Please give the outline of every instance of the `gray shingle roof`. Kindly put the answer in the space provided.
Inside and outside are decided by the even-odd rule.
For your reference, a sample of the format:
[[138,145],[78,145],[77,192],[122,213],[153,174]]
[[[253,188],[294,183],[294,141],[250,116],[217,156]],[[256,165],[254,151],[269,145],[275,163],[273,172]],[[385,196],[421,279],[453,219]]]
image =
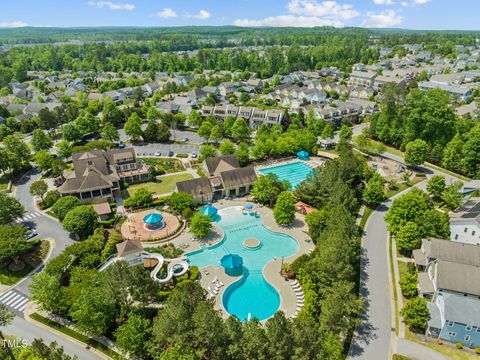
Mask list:
[[425,251],[425,255],[429,258],[445,260],[446,261],[469,265],[480,266],[480,246],[446,240],[431,238],[422,240],[422,246]]

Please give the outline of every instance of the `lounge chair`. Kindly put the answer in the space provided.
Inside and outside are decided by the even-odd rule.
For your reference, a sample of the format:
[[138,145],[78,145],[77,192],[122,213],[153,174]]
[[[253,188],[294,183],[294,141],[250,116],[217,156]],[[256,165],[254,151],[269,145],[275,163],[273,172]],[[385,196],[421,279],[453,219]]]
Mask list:
[[301,289],[294,289],[294,292],[298,294],[299,293],[303,294],[303,290]]
[[210,282],[213,284],[217,282],[218,280],[218,278],[216,277]]
[[297,300],[304,300],[305,296],[304,298],[304,295],[297,295],[296,299],[297,297]]
[[294,286],[299,284],[298,280],[293,280],[295,281],[291,282],[291,285]]
[[224,284],[220,281],[218,280],[217,282],[220,287],[224,286]]
[[295,289],[301,289],[301,287],[298,283],[297,285],[292,285],[292,288]]

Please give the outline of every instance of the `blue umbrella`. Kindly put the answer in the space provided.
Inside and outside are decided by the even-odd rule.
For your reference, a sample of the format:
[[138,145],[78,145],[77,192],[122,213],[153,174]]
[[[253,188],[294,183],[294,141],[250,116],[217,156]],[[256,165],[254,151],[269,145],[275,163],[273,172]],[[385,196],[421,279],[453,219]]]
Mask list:
[[298,152],[297,153],[297,157],[301,159],[308,159],[309,157],[309,153],[306,151],[302,150]]
[[155,213],[157,212],[144,216],[143,221],[148,225],[154,225],[159,223],[163,220],[163,216],[159,213]]
[[206,205],[200,209],[200,211],[203,215],[210,216],[212,217],[216,215],[218,211],[214,206],[210,205]]
[[243,265],[243,258],[236,254],[228,254],[224,256],[223,256],[221,260],[221,265],[227,270],[231,270],[241,268]]
[[247,203],[245,206],[245,208],[250,210],[253,209],[254,205],[250,203]]

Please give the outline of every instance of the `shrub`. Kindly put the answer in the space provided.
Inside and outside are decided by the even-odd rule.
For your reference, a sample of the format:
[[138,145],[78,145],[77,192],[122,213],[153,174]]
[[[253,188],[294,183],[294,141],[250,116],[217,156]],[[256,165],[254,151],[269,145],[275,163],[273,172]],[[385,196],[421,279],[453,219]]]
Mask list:
[[190,272],[189,280],[195,281],[199,278],[200,274],[200,272],[197,266],[190,266],[189,270]]
[[397,354],[393,354],[392,359],[393,360],[413,360],[409,357]]
[[51,210],[56,217],[62,221],[65,217],[68,212],[73,209],[77,207],[82,205],[82,204],[81,200],[74,196],[66,196],[61,198],[56,201]]
[[102,220],[98,221],[99,225],[103,226],[104,227],[108,227],[112,226],[117,219],[118,218],[118,214],[113,214],[113,215],[110,219],[106,220]]
[[211,218],[208,216],[204,215],[199,212],[196,212],[193,216],[191,220],[190,227],[190,231],[198,238],[203,238],[207,236],[210,231],[212,227]]
[[147,189],[141,188],[137,190],[136,190],[134,194],[128,199],[124,202],[125,207],[141,206],[146,205],[152,202],[152,195]]
[[160,165],[158,165],[154,168],[156,169],[156,174],[160,176],[166,174],[166,171],[164,167]]
[[456,344],[455,342],[455,347],[458,349],[463,349],[463,345],[461,343],[457,342]]
[[176,156],[179,158],[188,158],[188,154],[184,153],[178,153]]
[[474,350],[476,354],[480,354],[480,348],[476,347],[478,348],[475,348]]
[[52,190],[47,192],[42,202],[39,203],[39,208],[43,210],[48,208],[55,204],[61,197],[61,195],[58,190]]
[[194,203],[192,195],[184,192],[177,192],[172,194],[167,198],[166,203],[172,208],[175,213],[180,214],[187,208],[192,208],[194,205]]
[[65,230],[69,232],[77,235],[81,238],[85,238],[93,233],[98,224],[97,215],[92,206],[84,205],[73,208],[65,215],[65,217],[63,220],[63,226]]
[[411,298],[416,296],[417,294],[417,274],[415,273],[408,273],[401,277],[401,278],[399,282],[402,293],[406,298]]

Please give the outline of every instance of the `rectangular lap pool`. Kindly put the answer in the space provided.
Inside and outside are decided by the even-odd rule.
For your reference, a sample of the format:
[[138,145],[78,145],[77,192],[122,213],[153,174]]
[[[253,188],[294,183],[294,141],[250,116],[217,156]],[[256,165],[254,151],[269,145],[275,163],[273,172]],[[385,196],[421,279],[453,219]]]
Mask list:
[[291,185],[292,189],[294,189],[304,180],[309,176],[313,169],[307,165],[301,162],[294,162],[286,164],[267,168],[259,170],[260,174],[266,175],[272,173],[276,174],[280,180],[287,180]]

